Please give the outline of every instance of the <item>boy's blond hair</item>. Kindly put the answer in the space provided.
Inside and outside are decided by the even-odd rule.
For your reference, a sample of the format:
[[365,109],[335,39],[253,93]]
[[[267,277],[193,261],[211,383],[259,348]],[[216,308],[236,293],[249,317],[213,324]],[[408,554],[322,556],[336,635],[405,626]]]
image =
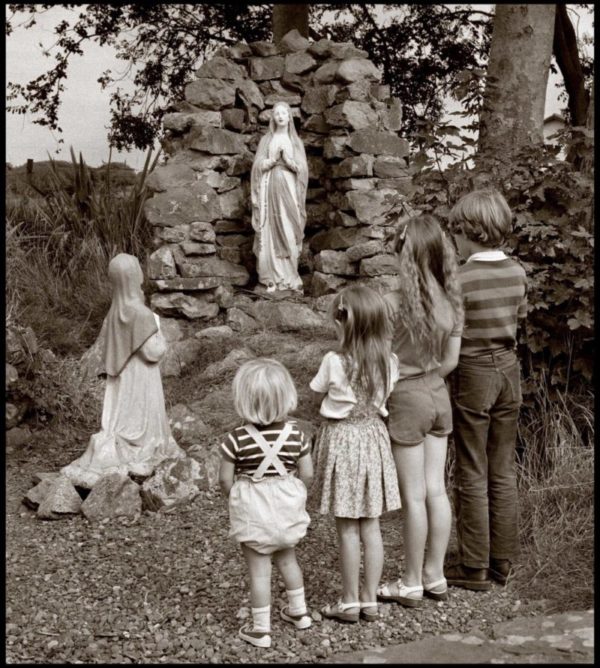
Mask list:
[[449,216],[449,223],[451,231],[461,233],[467,238],[488,247],[492,247],[501,243],[512,230],[512,214],[507,202],[501,193],[492,188],[486,188],[473,191],[463,196],[453,207]]
[[234,378],[232,387],[234,406],[237,413],[245,420],[251,423],[265,425],[280,421],[286,418],[289,412],[295,409],[297,405],[297,393],[292,379],[287,369],[279,362],[273,359],[265,358],[256,358],[241,365]]

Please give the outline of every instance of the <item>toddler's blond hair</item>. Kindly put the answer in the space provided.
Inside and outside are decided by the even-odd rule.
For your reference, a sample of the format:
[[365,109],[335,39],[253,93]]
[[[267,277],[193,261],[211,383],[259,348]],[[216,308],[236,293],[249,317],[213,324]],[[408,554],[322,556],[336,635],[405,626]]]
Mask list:
[[232,387],[234,406],[239,416],[250,423],[266,425],[283,420],[297,405],[297,392],[291,376],[285,366],[276,360],[268,358],[256,358],[241,365],[234,378]]
[[464,234],[467,238],[488,247],[492,247],[501,243],[512,230],[512,214],[507,202],[501,193],[492,188],[486,188],[473,191],[463,196],[453,207],[449,216],[449,224],[451,231]]

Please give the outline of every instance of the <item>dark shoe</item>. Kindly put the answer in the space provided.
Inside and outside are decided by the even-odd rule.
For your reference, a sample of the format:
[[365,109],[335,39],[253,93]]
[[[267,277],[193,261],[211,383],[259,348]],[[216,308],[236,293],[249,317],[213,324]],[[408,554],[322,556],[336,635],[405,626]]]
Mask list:
[[503,586],[506,585],[508,579],[512,573],[510,561],[508,559],[498,560],[491,558],[490,561],[489,574],[491,578]]
[[492,584],[488,576],[488,568],[471,568],[462,564],[457,564],[448,567],[445,571],[445,577],[449,586],[453,586],[462,587],[466,589],[477,591],[487,591],[491,589]]

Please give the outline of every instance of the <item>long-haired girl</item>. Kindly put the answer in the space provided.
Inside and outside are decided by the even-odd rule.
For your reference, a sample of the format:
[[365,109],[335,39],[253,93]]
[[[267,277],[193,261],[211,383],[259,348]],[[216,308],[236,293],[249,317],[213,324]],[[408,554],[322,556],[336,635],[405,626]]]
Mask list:
[[[309,385],[315,392],[326,393],[319,412],[326,420],[319,430],[316,441],[316,470],[314,488],[318,496],[320,514],[334,514],[336,519],[342,580],[342,595],[339,601],[322,609],[323,616],[346,622],[357,622],[360,617],[370,622],[378,618],[376,592],[383,566],[383,546],[378,519],[383,512],[400,508],[400,499],[389,437],[383,419],[387,414],[385,402],[397,377],[397,362],[390,349],[389,322],[383,297],[364,285],[344,288],[335,298],[332,304],[334,322],[338,333],[339,351],[325,354],[317,374]],[[364,583],[359,597],[360,544],[364,545]]]
[[457,365],[464,317],[454,251],[436,219],[430,215],[419,215],[397,221],[398,227],[394,243],[400,277],[400,289],[385,295],[393,325],[393,348],[398,357],[400,379],[388,399],[389,416],[388,427],[397,471],[404,516],[403,530],[405,555],[405,571],[402,579],[380,586],[377,598],[411,607],[420,605],[424,594],[437,600],[445,600],[447,585],[443,572],[443,564],[451,527],[451,511],[444,480],[448,435],[452,430],[452,410],[444,378]]

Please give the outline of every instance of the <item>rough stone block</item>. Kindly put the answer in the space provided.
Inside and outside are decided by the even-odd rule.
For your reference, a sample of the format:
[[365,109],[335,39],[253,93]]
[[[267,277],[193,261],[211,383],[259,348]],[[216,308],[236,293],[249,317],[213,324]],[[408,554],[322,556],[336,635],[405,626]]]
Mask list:
[[227,373],[235,372],[245,362],[255,358],[254,354],[246,348],[238,348],[229,352],[226,357],[207,366],[200,376],[209,379],[220,377]]
[[175,292],[171,293],[153,293],[151,296],[151,308],[161,315],[172,316],[179,314],[183,314],[190,319],[195,319],[199,318],[208,319],[218,316],[219,307],[216,303],[207,300],[209,297],[202,295],[194,295]]
[[101,521],[101,519],[125,516],[130,518],[134,518],[140,515],[142,506],[138,485],[126,475],[115,473],[103,476],[97,481],[81,506],[81,510],[89,521]]
[[348,214],[342,211],[336,211],[333,219],[333,223],[338,226],[347,227],[355,227],[359,225],[359,221],[355,217]]
[[214,229],[216,233],[238,233],[247,232],[251,231],[251,227],[243,220],[219,220],[214,225]]
[[172,279],[161,279],[148,281],[153,290],[162,292],[185,291],[204,291],[213,289],[227,282],[226,278],[211,276],[209,277],[183,278],[179,277]]
[[364,50],[356,48],[351,42],[338,42],[340,43],[333,42],[330,47],[331,56],[336,59],[340,60],[359,59],[368,58],[368,53]]
[[182,187],[194,183],[197,179],[197,174],[190,166],[183,163],[167,163],[169,164],[157,166],[151,174],[147,178],[146,185],[150,191],[157,192],[163,192],[172,188]]
[[285,53],[291,53],[305,50],[309,47],[310,43],[308,39],[301,35],[297,29],[293,29],[284,35],[281,40],[279,45],[282,52]]
[[381,222],[381,220],[391,208],[390,197],[394,195],[394,191],[388,190],[360,191],[354,190],[346,193],[348,199],[356,216],[360,222],[373,224]]
[[322,114],[314,114],[307,118],[303,124],[303,128],[307,131],[311,132],[315,132],[323,134],[327,134],[330,129]]
[[206,474],[202,472],[200,462],[190,457],[165,460],[158,465],[153,475],[142,483],[141,492],[143,508],[154,511],[164,508],[168,509],[189,503],[203,490],[208,489],[208,481]]
[[[168,416],[173,436],[180,445],[190,445],[203,441],[209,430],[207,426],[200,418],[198,414],[191,405],[179,403],[171,407],[168,411]],[[143,486],[142,488],[142,499],[143,497]],[[184,460],[175,460],[178,461],[186,461]]]
[[249,59],[250,67],[250,77],[255,81],[261,81],[273,79],[278,79],[282,76],[284,68],[284,58],[281,56],[270,56],[268,57],[252,57]]
[[175,263],[171,249],[167,246],[163,246],[152,253],[148,259],[147,268],[147,274],[150,279],[167,279],[174,278],[177,274]]
[[[228,168],[232,159],[229,155],[214,155],[186,148],[180,151],[170,158],[170,164],[185,164],[189,166],[196,172],[204,172],[207,170],[213,170],[222,171]],[[193,133],[191,133],[193,140]]]
[[288,302],[259,301],[255,303],[254,310],[255,316],[257,321],[266,326],[282,331],[311,331],[324,325],[324,319],[305,304]]
[[228,129],[240,132],[244,129],[245,125],[246,114],[243,109],[232,108],[228,109],[224,109],[221,113],[223,126]]
[[384,101],[390,99],[391,90],[389,85],[387,85],[376,83],[371,83],[371,95],[376,99],[380,101]]
[[247,199],[242,188],[239,187],[219,195],[219,200],[223,218],[228,219],[239,219],[243,217],[246,212],[246,203]]
[[241,234],[230,234],[224,235],[217,236],[217,244],[220,246],[234,247],[238,247],[242,245],[251,243],[251,239],[249,236]]
[[255,82],[251,80],[246,80],[237,84],[237,90],[241,100],[245,107],[248,109],[255,107],[261,111],[265,105],[263,95]]
[[[214,244],[191,241],[185,241],[180,244],[181,249],[185,255],[208,255],[216,253],[216,247]],[[175,276],[156,276],[150,278],[172,278]]]
[[376,155],[389,155],[399,157],[406,157],[409,153],[409,146],[407,141],[394,134],[364,128],[358,130],[351,134],[348,140],[347,145],[357,153],[368,153]]
[[219,79],[223,80],[234,81],[247,78],[247,73],[244,67],[230,61],[223,57],[216,56],[201,65],[196,71],[196,76],[200,79]]
[[350,262],[345,252],[329,250],[324,250],[315,256],[314,261],[315,270],[325,274],[333,274],[345,276],[352,276],[357,274],[357,266]]
[[334,82],[336,78],[337,71],[339,66],[339,62],[327,62],[318,68],[314,74],[314,79],[315,83],[320,84],[329,84]]
[[242,264],[242,250],[238,247],[233,247],[224,246],[220,247],[217,247],[217,256],[221,259],[230,262],[234,264]]
[[216,237],[214,228],[210,223],[200,222],[193,222],[189,227],[189,236],[192,240],[204,243],[214,243]]
[[274,56],[280,53],[280,49],[279,46],[271,42],[265,41],[258,41],[249,43],[250,48],[252,53],[256,55],[261,57],[265,57]]
[[[325,119],[329,125],[336,127],[346,127],[354,130],[358,130],[371,127],[377,123],[378,117],[377,113],[368,103],[351,100],[348,100],[325,111]],[[365,153],[371,151],[361,151]]]
[[329,58],[332,54],[332,45],[335,43],[330,40],[325,38],[323,38],[313,43],[307,48],[307,52],[321,59]]
[[405,158],[384,155],[376,157],[373,167],[373,173],[378,177],[385,178],[408,177],[407,163]]
[[268,107],[273,107],[278,102],[285,102],[292,107],[299,106],[302,100],[301,96],[299,94],[285,90],[274,92],[266,96],[265,101],[265,105]]
[[331,176],[334,178],[338,178],[364,176],[371,177],[373,174],[373,164],[374,160],[373,156],[366,154],[357,156],[346,158],[336,165],[332,166],[331,171]]
[[360,276],[369,276],[392,275],[398,273],[398,267],[395,255],[378,255],[366,258],[360,261]]
[[212,188],[201,182],[197,182],[185,187],[173,188],[166,192],[160,193],[147,200],[144,205],[144,211],[146,218],[151,225],[162,226],[174,226],[199,221],[209,222],[222,217],[217,194]]
[[41,519],[59,519],[69,514],[78,514],[81,508],[82,500],[71,481],[66,476],[59,474],[51,483],[47,492],[41,500],[37,510],[37,516]]
[[207,110],[198,110],[192,113],[190,112],[184,113],[178,112],[168,113],[164,115],[162,120],[163,128],[177,134],[185,133],[193,127],[200,126],[206,126],[221,127],[222,123],[221,111]]
[[308,114],[319,114],[323,112],[334,103],[336,94],[339,89],[334,85],[320,85],[309,88],[306,92],[302,101],[301,109]]
[[312,251],[317,252],[325,250],[344,250],[366,239],[362,228],[344,227],[335,227],[320,232],[310,239],[309,244]]
[[217,340],[225,338],[229,338],[233,335],[233,331],[231,327],[227,325],[216,326],[208,327],[201,329],[194,334],[195,338],[200,339]]
[[220,155],[225,154],[238,154],[245,149],[245,142],[243,136],[225,129],[215,128],[197,128],[189,141],[189,148],[200,151],[207,153]]
[[225,107],[233,106],[235,101],[235,86],[219,79],[204,78],[191,81],[185,88],[184,94],[187,101],[192,104],[203,109],[219,110]]
[[315,297],[336,293],[339,289],[345,285],[346,280],[338,276],[323,273],[315,271],[312,276],[310,291],[311,295]]
[[248,44],[244,42],[238,42],[233,45],[229,47],[229,57],[234,60],[239,61],[243,61],[252,55],[252,51]]
[[339,158],[344,158],[350,155],[350,151],[346,150],[347,139],[348,139],[346,135],[340,136],[331,135],[325,139],[323,146],[323,155],[326,159]]
[[250,173],[253,161],[253,155],[248,151],[244,151],[241,155],[234,155],[225,173],[230,176],[241,176]]
[[371,190],[377,187],[378,183],[378,180],[374,178],[350,178],[339,180],[336,184],[339,189],[344,191],[355,190]]
[[388,130],[398,132],[402,127],[402,106],[400,100],[397,98],[391,98],[384,118],[384,127]]
[[371,257],[375,255],[383,253],[383,244],[381,240],[370,240],[355,245],[347,249],[345,253],[350,262],[355,262],[364,258]]
[[303,94],[310,84],[309,77],[291,73],[287,71],[285,71],[281,79],[282,85],[287,88],[296,92]]
[[382,73],[371,61],[364,58],[351,58],[343,61],[339,66],[337,72],[337,78],[347,83],[352,83],[362,79],[374,81],[379,81],[382,77]]
[[341,88],[336,95],[335,102],[338,103],[342,103],[347,100],[353,100],[366,102],[370,100],[371,96],[370,92],[371,88],[371,82],[367,80],[362,79],[347,85]]
[[249,315],[237,307],[232,307],[227,309],[226,321],[228,326],[235,332],[248,332],[255,331],[258,327],[258,323]]
[[300,52],[298,53],[288,54],[285,59],[285,70],[292,74],[303,74],[308,72],[317,67],[317,61],[309,54],[305,52]]
[[181,276],[185,278],[208,277],[218,277],[227,279],[227,282],[236,285],[246,285],[249,280],[249,276],[248,272],[244,267],[225,261],[213,256],[198,258],[185,257],[182,262],[178,262],[178,266]]

